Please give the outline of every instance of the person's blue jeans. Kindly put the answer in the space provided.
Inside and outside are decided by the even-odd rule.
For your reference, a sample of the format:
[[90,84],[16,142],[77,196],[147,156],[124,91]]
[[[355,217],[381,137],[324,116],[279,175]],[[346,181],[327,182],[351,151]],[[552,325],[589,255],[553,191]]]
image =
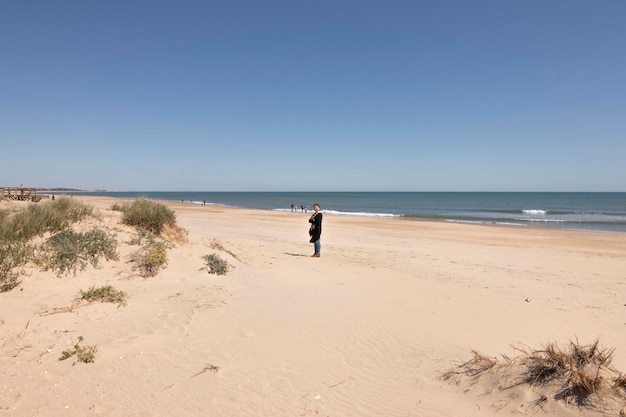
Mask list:
[[321,244],[319,238],[318,240],[314,242],[314,250],[316,254],[319,254],[321,249]]

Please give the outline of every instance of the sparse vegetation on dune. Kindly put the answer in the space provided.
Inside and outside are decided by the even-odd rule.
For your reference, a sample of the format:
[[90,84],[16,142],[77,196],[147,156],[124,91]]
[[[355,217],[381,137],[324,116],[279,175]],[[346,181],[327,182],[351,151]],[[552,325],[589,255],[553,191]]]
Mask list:
[[42,202],[38,204],[29,205],[21,209],[14,210],[10,209],[0,210],[0,219],[3,221],[0,224],[0,241],[25,240],[44,233],[48,231],[53,232],[62,230],[71,224],[81,220],[93,214],[93,208],[75,200],[66,197],[62,197],[52,201]]
[[[88,217],[94,217],[94,208],[71,198],[61,197],[54,201],[28,205],[21,209],[0,209],[0,292],[6,292],[20,285],[25,268],[29,263],[42,269],[55,271],[58,276],[71,273],[75,274],[90,265],[98,268],[100,259],[119,260],[116,236],[105,229],[95,228],[89,231],[79,232],[72,230],[73,225]],[[167,265],[166,251],[170,247],[168,242],[185,243],[187,239],[186,232],[177,225],[174,212],[162,204],[142,198],[122,205],[115,204],[110,209],[123,212],[121,222],[137,229],[140,235],[134,241],[142,243],[147,241],[143,248],[133,254],[131,260],[135,262],[135,268],[142,277],[153,276]],[[48,237],[42,242],[35,238]]]
[[[59,361],[62,361],[70,358],[76,356],[78,362],[87,363],[93,363],[95,360],[95,355],[97,352],[97,346],[80,346],[80,343],[84,340],[82,336],[78,336],[78,342],[69,350],[63,351]],[[72,364],[75,365],[76,361]]]
[[21,283],[19,278],[23,273],[23,267],[28,263],[32,256],[33,251],[33,247],[26,242],[11,242],[7,243],[0,243],[0,292],[10,291]]
[[470,383],[476,383],[484,377],[490,378],[491,386],[502,391],[525,385],[532,388],[539,395],[533,405],[542,407],[551,400],[578,407],[603,411],[617,411],[626,405],[626,376],[619,372],[611,365],[614,349],[601,348],[598,340],[588,345],[581,345],[578,341],[569,343],[565,348],[551,342],[541,349],[515,348],[521,355],[511,358],[503,355],[501,360],[487,357],[475,351],[472,352],[473,358],[444,374],[444,379],[461,378],[469,378]]
[[0,209],[0,292],[9,291],[20,284],[20,278],[23,274],[23,268],[36,257],[36,248],[31,240],[46,233],[55,233],[65,231],[73,224],[93,214],[93,208],[70,198],[60,198],[54,201],[30,205],[20,210]]
[[83,271],[89,263],[94,267],[98,266],[99,260],[102,256],[107,260],[118,260],[119,256],[116,250],[117,246],[117,242],[114,236],[98,229],[82,233],[77,233],[71,230],[65,230],[48,238],[45,243],[38,247],[35,263],[44,269],[50,269],[56,272],[58,276],[71,273],[75,275],[77,271]]
[[212,254],[208,255],[201,256],[205,263],[205,266],[200,270],[207,270],[209,274],[224,275],[229,271],[230,267],[229,263],[225,260],[221,259],[217,254]]
[[167,266],[167,253],[168,245],[165,241],[183,244],[187,239],[185,231],[176,224],[175,213],[163,204],[149,200],[145,198],[141,198],[122,205],[115,204],[111,209],[122,212],[122,223],[136,228],[140,234],[133,242],[141,245],[145,238],[148,242],[140,249],[131,254],[131,261],[134,262],[133,270],[141,276],[145,278],[157,275],[159,271]]
[[126,300],[127,296],[125,292],[117,290],[110,285],[98,287],[92,286],[86,291],[80,290],[79,300],[89,303],[100,302],[113,303],[118,305],[118,307],[126,305]]
[[167,248],[164,242],[156,241],[152,241],[135,252],[131,256],[131,260],[135,263],[133,269],[142,277],[146,278],[155,276],[159,271],[167,266]]
[[81,290],[77,296],[70,305],[61,307],[56,307],[50,310],[46,310],[39,312],[39,316],[47,316],[55,314],[74,312],[84,306],[92,304],[96,302],[117,304],[118,308],[126,305],[127,295],[125,292],[114,289],[111,285],[98,287],[94,286],[85,291]]
[[[59,277],[70,273],[77,275],[89,266],[99,267],[101,259],[119,261],[118,245],[123,245],[122,252],[132,263],[133,271],[143,277],[154,276],[168,265],[167,252],[177,243],[184,244],[187,240],[186,231],[177,225],[173,211],[161,204],[142,199],[127,204],[117,205],[110,208],[121,212],[121,216],[108,212],[105,217],[94,213],[94,209],[78,201],[67,198],[60,198],[56,201],[25,205],[15,208],[8,205],[9,209],[0,210],[0,292],[6,292],[18,286],[26,271],[31,273],[33,267],[43,270],[51,270]],[[75,313],[81,308],[97,303],[112,303],[120,307],[127,304],[127,294],[109,285],[94,285],[72,297],[70,304],[58,307],[43,307],[38,313],[41,317],[59,314]],[[80,335],[77,341],[73,340],[65,344],[58,361],[70,360],[71,364],[95,362],[98,346],[83,345],[84,338]],[[210,273],[223,274],[229,269],[229,264],[215,255],[206,256],[206,268]],[[216,373],[221,368],[209,363],[193,377],[207,372]],[[111,226],[111,217],[130,227]],[[135,252],[128,251],[132,245],[137,245]],[[118,242],[118,235],[124,236]],[[125,267],[119,263],[116,267]]]
[[23,209],[14,211],[6,210],[0,216],[3,220],[0,224],[0,243],[6,243],[18,241],[27,241],[37,236],[40,236],[47,232],[53,233],[62,231],[66,229],[72,224],[93,215],[93,208],[73,199],[65,197],[62,197],[52,201],[29,205]]

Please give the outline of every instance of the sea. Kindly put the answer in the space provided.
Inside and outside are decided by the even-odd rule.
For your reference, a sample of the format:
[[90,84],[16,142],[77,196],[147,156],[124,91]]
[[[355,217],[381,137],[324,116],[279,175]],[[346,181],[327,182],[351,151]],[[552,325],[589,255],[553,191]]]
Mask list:
[[320,203],[323,213],[338,216],[361,216],[385,218],[398,218],[446,222],[497,225],[517,227],[537,227],[619,232],[626,232],[626,192],[620,192],[196,192],[143,192],[66,192],[57,194],[91,195],[132,199],[141,197],[158,200],[168,200],[201,205],[214,205],[291,212],[295,206],[295,212],[311,211],[314,203]]

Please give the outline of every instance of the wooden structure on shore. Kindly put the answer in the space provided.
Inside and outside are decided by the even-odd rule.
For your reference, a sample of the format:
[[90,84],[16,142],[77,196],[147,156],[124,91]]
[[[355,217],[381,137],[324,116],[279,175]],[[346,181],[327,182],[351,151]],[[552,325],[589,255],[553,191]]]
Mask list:
[[37,194],[37,190],[30,188],[2,188],[1,195],[2,198],[6,198],[10,200],[23,201],[38,202],[45,198],[49,198],[51,196],[47,195]]

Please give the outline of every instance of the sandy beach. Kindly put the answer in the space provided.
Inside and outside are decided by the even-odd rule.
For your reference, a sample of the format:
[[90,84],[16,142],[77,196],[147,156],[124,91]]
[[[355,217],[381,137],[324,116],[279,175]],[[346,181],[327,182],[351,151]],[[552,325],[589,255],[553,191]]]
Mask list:
[[[539,396],[531,386],[499,391],[480,381],[475,384],[446,380],[441,376],[477,351],[487,356],[516,355],[515,346],[540,347],[548,342],[589,344],[598,338],[603,346],[614,349],[613,366],[626,373],[626,234],[532,228],[496,227],[390,219],[325,215],[321,258],[310,258],[314,246],[308,242],[308,214],[253,210],[164,202],[176,213],[178,225],[187,230],[187,242],[168,249],[168,268],[147,279],[134,275],[129,259],[133,246],[120,243],[120,261],[101,262],[100,268],[62,277],[30,268],[20,287],[0,295],[0,415],[49,417],[102,416],[120,417],[153,416],[462,416],[529,415],[586,416],[598,413],[553,401],[534,407]],[[107,283],[128,294],[127,306],[95,303],[67,313],[58,310],[71,304],[80,290]],[[119,222],[120,213],[109,208],[122,200],[99,197],[75,197],[97,208],[100,219],[80,227],[107,227],[116,232],[119,242],[131,241],[134,231]],[[79,336],[98,349],[94,363],[87,364],[58,361],[62,351],[74,346]],[[215,276],[202,269],[202,256],[216,252],[234,267],[227,275]],[[214,250],[216,241],[226,250]]]

